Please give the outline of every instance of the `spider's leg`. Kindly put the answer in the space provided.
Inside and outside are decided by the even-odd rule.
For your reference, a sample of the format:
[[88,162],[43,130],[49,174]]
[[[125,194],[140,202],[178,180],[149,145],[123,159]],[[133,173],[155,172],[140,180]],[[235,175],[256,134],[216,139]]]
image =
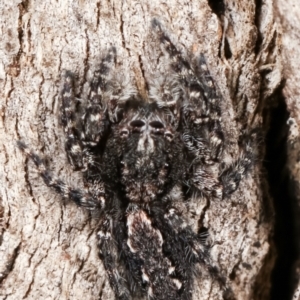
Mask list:
[[81,141],[80,126],[78,123],[76,111],[76,103],[74,91],[74,75],[70,72],[66,72],[63,83],[63,88],[61,94],[62,103],[61,106],[61,119],[65,134],[65,148],[69,162],[76,169],[82,169],[86,167],[84,161],[84,147]]
[[192,241],[190,248],[194,251],[193,255],[195,256],[195,260],[199,263],[201,273],[201,269],[205,269],[212,279],[212,280],[216,281],[222,290],[223,292],[223,299],[235,299],[233,292],[231,288],[227,283],[226,281],[226,277],[222,272],[214,263],[210,258],[208,251],[203,251],[203,243],[201,240],[201,236],[197,235],[197,237],[193,238],[193,243]]
[[108,81],[110,73],[110,71],[114,64],[116,59],[116,49],[113,47],[111,47],[106,55],[102,59],[98,68],[95,70],[93,78],[90,84],[90,90],[88,100],[87,107],[84,114],[82,118],[84,125],[84,133],[83,142],[88,146],[92,147],[97,145],[107,130],[109,125],[107,105],[110,103],[105,103],[104,99],[107,95],[109,89],[109,85]]
[[103,263],[107,273],[110,284],[115,294],[117,300],[127,300],[131,299],[130,293],[128,288],[128,284],[121,274],[119,272],[119,253],[117,244],[113,236],[113,230],[112,225],[114,221],[107,216],[103,221],[100,229],[97,234],[98,240],[99,255]]
[[197,188],[205,195],[222,198],[223,192],[223,188],[214,169],[214,165],[219,162],[222,155],[224,138],[221,123],[220,97],[212,77],[209,72],[204,56],[200,55],[195,69],[188,61],[187,61],[171,41],[157,20],[153,20],[152,25],[171,61],[171,67],[177,76],[183,90],[184,98],[181,109],[181,125],[180,130],[182,134],[182,140],[189,155],[188,159],[190,164],[191,177],[189,184]]
[[198,245],[197,253],[192,249],[192,245],[199,239],[197,235],[191,231],[183,220],[181,215],[174,206],[166,209],[155,209],[154,214],[155,226],[164,234],[163,237],[164,241],[163,246],[163,252],[173,263],[175,267],[173,275],[178,281],[182,283],[182,295],[183,299],[192,299],[192,293],[193,277],[195,270],[195,265],[199,260],[199,255],[202,257],[207,256],[207,248],[204,244],[204,241],[201,240],[202,243]]
[[182,125],[183,141],[189,151],[194,157],[206,164],[212,164],[218,160],[222,152],[223,140],[223,134],[220,123],[221,116],[220,105],[220,97],[218,93],[212,77],[209,72],[204,56],[201,55],[197,64],[197,70],[195,70],[171,41],[167,35],[163,30],[159,22],[154,18],[152,25],[159,38],[160,41],[171,60],[171,66],[182,86],[185,95],[185,99],[182,104],[182,112],[181,119]]
[[258,140],[260,139],[259,130],[253,129],[251,132],[242,136],[241,147],[241,153],[238,159],[231,164],[223,171],[219,177],[219,179],[223,186],[223,198],[230,196],[238,187],[240,182],[243,178],[243,177],[247,175],[251,169],[255,161],[257,156]]
[[205,242],[207,235],[197,234],[181,219],[181,214],[173,207],[167,210],[161,216],[157,215],[155,219],[156,221],[156,225],[160,230],[160,231],[165,233],[164,238],[163,252],[169,257],[171,261],[175,263],[175,270],[174,275],[178,280],[184,284],[183,293],[184,291],[184,299],[191,299],[192,295],[191,293],[193,282],[193,276],[196,271],[196,265],[198,264],[210,274],[211,278],[218,281],[221,288],[225,291],[230,293],[230,288],[227,287],[225,278],[209,258],[209,250]]
[[96,212],[96,211],[100,212],[104,208],[105,204],[105,200],[104,196],[96,198],[92,195],[82,190],[73,188],[69,186],[60,179],[53,175],[51,173],[47,168],[44,163],[42,159],[36,154],[29,149],[23,142],[19,141],[18,140],[17,145],[23,152],[27,157],[33,161],[37,168],[38,172],[43,179],[46,185],[52,188],[65,199],[68,199],[74,202],[79,206],[83,207],[91,211]]
[[90,85],[90,89],[86,111],[82,117],[84,129],[84,138],[82,138],[84,144],[90,147],[97,146],[108,131],[111,123],[115,123],[119,121],[122,115],[122,110],[121,106],[136,93],[135,88],[131,85],[129,76],[119,76],[111,71],[115,65],[116,61],[116,49],[112,46],[102,59],[98,68],[94,73],[93,79]]

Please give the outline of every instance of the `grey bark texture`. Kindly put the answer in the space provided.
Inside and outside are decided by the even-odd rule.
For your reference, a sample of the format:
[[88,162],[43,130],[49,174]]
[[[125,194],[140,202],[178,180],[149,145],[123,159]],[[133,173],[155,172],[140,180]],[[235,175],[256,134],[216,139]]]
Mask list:
[[[275,8],[278,21],[282,27],[282,56],[284,64],[283,75],[285,82],[282,92],[287,108],[289,116],[287,121],[288,131],[286,147],[287,155],[286,167],[285,172],[288,177],[289,187],[289,194],[285,197],[290,197],[294,223],[294,237],[291,235],[286,238],[295,239],[295,250],[298,261],[295,261],[294,268],[292,271],[293,280],[291,283],[294,287],[293,299],[300,300],[300,241],[299,237],[300,233],[300,171],[300,87],[300,59],[300,5],[298,1],[294,0],[289,0],[285,1],[277,0],[275,3]],[[287,198],[281,200],[286,202]]]
[[[271,96],[281,81],[280,34],[274,19],[273,4],[271,0],[256,1],[252,0],[224,1],[224,6],[209,5],[207,0],[192,1],[174,0],[166,2],[145,0],[141,1],[80,0],[70,1],[1,0],[0,5],[0,26],[1,30],[0,51],[0,250],[0,299],[14,300],[25,299],[115,299],[101,262],[98,258],[95,235],[96,221],[91,219],[88,213],[72,204],[63,202],[57,194],[47,188],[37,174],[34,167],[15,146],[16,140],[22,140],[48,160],[53,172],[72,185],[81,187],[80,174],[74,173],[67,161],[64,151],[64,138],[58,117],[59,108],[60,80],[64,69],[78,73],[78,96],[84,97],[94,68],[103,52],[112,44],[117,48],[118,63],[131,73],[141,93],[145,91],[146,84],[155,69],[156,53],[150,30],[151,19],[155,17],[159,19],[176,45],[188,56],[196,56],[204,52],[211,72],[223,97],[223,118],[228,148],[225,159],[227,163],[237,158],[238,150],[237,142],[241,129],[260,128],[265,131],[268,125],[263,118],[263,111],[267,112]],[[241,183],[239,189],[227,201],[210,203],[201,198],[195,208],[195,219],[202,220],[204,226],[208,228],[212,245],[210,254],[215,264],[222,270],[237,299],[269,299],[270,277],[275,258],[272,240],[273,210],[262,164],[264,151],[261,151],[252,171]],[[204,273],[195,278],[194,299],[222,299],[220,288],[216,282]],[[299,116],[294,116],[295,124],[299,124]]]

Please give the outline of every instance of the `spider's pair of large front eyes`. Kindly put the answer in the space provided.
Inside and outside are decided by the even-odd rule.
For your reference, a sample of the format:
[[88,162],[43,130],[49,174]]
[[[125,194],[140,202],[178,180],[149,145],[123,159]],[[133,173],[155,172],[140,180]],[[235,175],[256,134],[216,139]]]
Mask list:
[[[151,121],[149,124],[150,130],[151,128],[151,133],[153,133],[156,135],[164,135],[167,139],[171,140],[173,138],[173,134],[169,131],[165,131],[165,126],[159,121]],[[130,125],[133,134],[134,133],[141,133],[143,129],[143,128],[146,124],[144,121],[140,120],[135,120],[131,121],[129,125]],[[127,128],[123,128],[121,132],[121,136],[123,137],[127,137],[129,135],[129,131]]]
[[[152,132],[159,134],[162,134],[163,132],[164,125],[161,122],[157,121],[153,121],[149,123],[150,129],[151,127]],[[141,131],[144,125],[145,127],[145,122],[141,120],[135,120],[131,122],[130,124],[131,128],[132,126],[133,132],[141,132]]]

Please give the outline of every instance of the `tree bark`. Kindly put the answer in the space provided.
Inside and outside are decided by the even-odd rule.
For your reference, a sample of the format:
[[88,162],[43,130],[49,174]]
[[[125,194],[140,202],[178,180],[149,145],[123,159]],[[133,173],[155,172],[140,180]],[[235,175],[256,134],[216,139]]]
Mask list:
[[288,192],[283,201],[290,199],[290,203],[286,203],[291,211],[292,221],[288,220],[284,220],[284,222],[293,224],[289,228],[288,236],[281,242],[286,244],[286,240],[292,240],[292,245],[294,249],[282,249],[282,256],[292,255],[293,268],[290,272],[291,281],[289,288],[294,290],[292,299],[300,299],[300,241],[299,237],[300,233],[300,191],[299,187],[300,181],[300,166],[299,162],[300,148],[300,88],[299,84],[300,78],[300,63],[299,59],[300,55],[300,6],[298,1],[292,0],[283,1],[275,0],[276,15],[282,28],[282,55],[284,64],[283,75],[285,84],[282,90],[282,94],[286,107],[288,113],[288,117],[286,121],[287,129],[287,134],[285,147],[286,151],[286,163],[284,171],[282,174],[282,180],[286,179],[288,183]]
[[[2,0],[0,4],[1,41],[0,46],[0,91],[1,95],[0,144],[0,267],[0,299],[114,299],[102,263],[97,254],[95,230],[96,221],[91,219],[88,213],[72,204],[63,202],[58,195],[45,186],[31,162],[26,160],[14,143],[21,139],[46,158],[53,172],[74,186],[82,187],[81,175],[72,171],[64,152],[64,136],[58,120],[60,79],[64,69],[78,73],[78,97],[85,98],[92,72],[103,52],[112,44],[117,48],[118,63],[132,73],[141,94],[146,93],[147,84],[156,68],[157,53],[155,43],[150,33],[150,23],[153,16],[159,19],[176,45],[188,56],[197,56],[204,52],[211,72],[223,97],[223,122],[226,129],[226,145],[230,145],[224,161],[228,164],[238,156],[238,139],[242,130],[254,128],[267,129],[268,123],[263,116],[268,114],[268,107],[271,96],[281,81],[280,37],[273,15],[273,5],[271,0],[258,1],[248,0],[216,2],[204,0],[194,1],[174,0],[166,2],[144,0],[140,1],[66,1]],[[262,163],[264,151],[262,150],[250,175],[242,181],[238,190],[226,201],[208,203],[206,199],[199,199],[195,208],[195,223],[201,219],[208,231],[212,244],[210,254],[215,264],[222,270],[237,299],[268,299],[270,290],[270,276],[275,257],[272,240],[273,211]],[[221,292],[216,282],[203,273],[195,282],[194,299],[220,299]],[[261,142],[257,147],[264,148]]]

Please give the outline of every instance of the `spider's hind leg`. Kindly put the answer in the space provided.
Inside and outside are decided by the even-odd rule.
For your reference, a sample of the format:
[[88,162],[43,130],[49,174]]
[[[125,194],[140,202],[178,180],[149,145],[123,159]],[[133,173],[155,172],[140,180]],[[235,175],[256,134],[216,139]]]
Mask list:
[[97,234],[98,239],[98,243],[99,255],[104,265],[109,281],[110,285],[115,293],[116,299],[121,300],[128,300],[132,299],[128,287],[128,283],[119,271],[120,268],[119,263],[120,259],[119,255],[119,251],[117,243],[113,235],[113,228],[112,228],[114,221],[108,217],[104,217],[106,218],[101,222],[101,226]]
[[214,264],[211,260],[209,254],[209,249],[206,243],[207,233],[203,234],[197,233],[192,230],[181,217],[181,213],[179,213],[175,207],[172,207],[162,214],[155,217],[156,221],[156,226],[164,233],[164,238],[163,251],[175,265],[175,270],[173,275],[179,282],[183,284],[182,293],[182,299],[192,299],[193,279],[195,273],[204,269],[212,279],[217,281],[221,289],[225,292],[231,292],[231,288],[227,285],[225,277],[222,273]]

